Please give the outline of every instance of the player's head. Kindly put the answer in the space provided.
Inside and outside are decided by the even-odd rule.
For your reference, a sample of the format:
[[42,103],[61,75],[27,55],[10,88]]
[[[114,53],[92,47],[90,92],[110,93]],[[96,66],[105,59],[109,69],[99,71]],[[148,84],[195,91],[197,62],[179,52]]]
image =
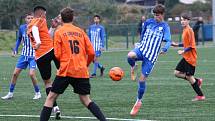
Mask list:
[[155,20],[159,22],[162,21],[163,21],[164,18],[165,8],[162,4],[158,4],[154,7],[153,12]]
[[94,15],[93,17],[94,21],[94,23],[99,24],[101,19],[102,18],[98,15]]
[[73,22],[74,14],[74,10],[71,8],[67,7],[63,9],[62,9],[60,13],[62,20],[63,23],[68,23]]
[[33,18],[33,13],[29,12],[31,13],[26,13],[25,16],[25,21],[28,25],[30,22]]
[[188,26],[191,19],[191,15],[190,15],[187,13],[182,13],[181,16],[181,25],[184,27]]
[[37,17],[45,17],[46,15],[46,8],[42,6],[36,6],[35,8],[34,6],[33,13],[34,11],[34,16]]

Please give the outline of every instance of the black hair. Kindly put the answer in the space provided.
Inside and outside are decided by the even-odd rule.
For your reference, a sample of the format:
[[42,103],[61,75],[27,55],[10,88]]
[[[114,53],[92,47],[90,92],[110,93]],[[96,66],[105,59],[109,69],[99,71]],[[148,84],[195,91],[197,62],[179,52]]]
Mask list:
[[66,7],[67,8],[63,8],[60,12],[62,20],[64,23],[69,23],[73,21],[74,14],[74,10],[72,8]]
[[35,7],[34,7],[33,11],[35,12],[37,10],[42,10],[46,11],[46,8],[42,6],[37,6]]
[[187,13],[183,13],[182,12],[181,17],[188,20],[191,20],[191,15]]
[[101,19],[100,15],[97,14],[93,16],[93,18],[97,17],[97,18]]

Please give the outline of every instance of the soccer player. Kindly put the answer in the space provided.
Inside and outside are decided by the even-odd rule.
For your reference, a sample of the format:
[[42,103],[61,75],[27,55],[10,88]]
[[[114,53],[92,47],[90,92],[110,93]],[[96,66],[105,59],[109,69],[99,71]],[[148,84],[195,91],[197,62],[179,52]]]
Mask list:
[[[146,82],[147,78],[152,71],[153,68],[159,54],[165,54],[169,48],[171,44],[171,40],[170,29],[168,25],[164,20],[164,16],[165,8],[163,5],[159,4],[154,7],[153,11],[154,15],[154,18],[147,19],[144,23],[142,30],[140,42],[138,46],[128,53],[128,62],[131,67],[131,80],[135,80],[136,78],[135,71],[137,67],[135,64],[136,61],[142,61],[142,69],[140,77],[138,83],[137,97],[136,102],[133,107],[130,113],[131,116],[135,116],[138,112],[142,104],[142,98],[144,94],[146,87]],[[161,44],[164,40],[166,43],[160,52]]]
[[49,33],[52,39],[53,39],[54,35],[54,34],[57,28],[58,29],[62,24],[62,22],[60,14],[58,16],[53,19],[52,18],[51,26],[49,30]]
[[18,77],[22,70],[27,68],[29,65],[29,75],[32,81],[34,87],[35,93],[33,99],[40,99],[41,97],[41,95],[39,87],[37,83],[37,80],[35,72],[36,66],[35,57],[34,59],[35,54],[34,50],[31,45],[30,42],[29,38],[27,34],[27,26],[33,18],[33,17],[32,13],[27,13],[25,16],[25,20],[26,24],[21,25],[19,28],[18,36],[15,47],[13,50],[13,58],[16,54],[17,56],[19,46],[21,42],[23,42],[23,46],[21,54],[18,60],[12,76],[11,80],[8,94],[6,96],[2,97],[1,98],[5,100],[7,99],[11,99],[13,96],[14,91],[17,80]]
[[104,49],[105,36],[106,36],[104,27],[100,24],[101,17],[98,15],[94,15],[94,24],[89,27],[88,35],[93,46],[95,53],[95,57],[93,63],[94,63],[93,72],[91,75],[91,79],[92,78],[96,77],[96,72],[97,68],[100,68],[100,76],[104,76],[103,75],[105,69],[101,63],[99,63],[99,57],[101,56],[102,52]]
[[[51,61],[53,60],[57,68],[59,68],[59,63],[56,59],[54,55],[53,42],[48,32],[48,29],[46,19],[46,9],[42,6],[36,6],[34,9],[34,16],[33,20],[29,23],[28,28],[28,34],[31,40],[32,45],[35,50],[35,57],[37,65],[39,69],[40,74],[44,82],[46,90],[46,91],[47,96],[50,91],[52,86],[51,75]],[[56,119],[60,119],[60,112],[59,107],[58,107],[56,102],[55,101],[53,110],[56,114]]]
[[89,80],[89,76],[88,67],[93,60],[95,55],[93,47],[84,31],[77,27],[72,24],[73,20],[73,10],[70,8],[65,8],[61,10],[61,15],[63,23],[62,27],[56,30],[54,37],[54,52],[56,57],[60,62],[60,67],[58,71],[57,70],[57,75],[53,83],[53,87],[52,87],[51,91],[47,97],[42,111],[40,117],[40,121],[47,121],[49,120],[53,105],[53,103],[61,93],[62,95],[63,93],[70,83],[72,87],[73,85],[74,93],[80,94],[79,95],[80,101],[81,101],[83,105],[89,109],[93,115],[99,119],[101,121],[106,121],[106,120],[103,114],[100,110],[100,109],[90,98],[90,88],[91,88]]
[[185,13],[183,13],[181,17],[181,24],[183,28],[182,39],[182,43],[177,43],[173,42],[172,45],[172,46],[177,47],[181,47],[185,48],[182,50],[178,50],[178,54],[182,56],[183,57],[176,67],[174,73],[176,77],[181,78],[186,80],[190,83],[197,95],[192,101],[198,101],[205,100],[205,97],[201,90],[202,80],[201,78],[196,78],[194,77],[196,64],[197,62],[197,54],[195,40],[194,33],[192,29],[189,24],[191,18],[189,14]]

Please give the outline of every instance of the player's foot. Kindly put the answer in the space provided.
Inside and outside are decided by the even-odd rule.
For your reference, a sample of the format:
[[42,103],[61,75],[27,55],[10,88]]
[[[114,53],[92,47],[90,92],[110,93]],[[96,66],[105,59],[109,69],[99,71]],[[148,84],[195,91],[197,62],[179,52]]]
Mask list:
[[131,67],[130,76],[131,74],[131,80],[134,81],[135,81],[137,75],[135,73],[136,68],[137,70],[137,65],[133,66],[135,67]]
[[142,102],[140,101],[136,101],[136,102],[133,107],[130,113],[131,116],[136,116],[142,104]]
[[58,106],[54,106],[56,107],[53,107],[53,111],[55,114],[55,118],[56,120],[60,120],[61,118],[61,114],[60,110]]
[[191,100],[194,101],[201,101],[205,100],[205,96],[198,96],[198,95],[193,99]]
[[13,98],[13,93],[11,92],[7,92],[9,93],[5,96],[0,98],[4,99],[2,100],[7,100]]
[[100,70],[100,76],[103,76],[105,68],[103,66]]
[[40,92],[36,92],[33,98],[35,100],[42,98],[41,97],[41,93]]
[[204,79],[198,78],[197,81],[198,79],[198,84],[199,88],[201,88],[203,80]]
[[96,76],[96,74],[91,74],[90,78],[95,78]]

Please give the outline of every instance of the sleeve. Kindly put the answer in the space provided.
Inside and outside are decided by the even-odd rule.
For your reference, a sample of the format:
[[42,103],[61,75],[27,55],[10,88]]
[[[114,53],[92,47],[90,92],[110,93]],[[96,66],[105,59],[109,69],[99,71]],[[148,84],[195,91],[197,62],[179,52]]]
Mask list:
[[146,28],[148,24],[149,23],[145,22],[142,24],[141,36],[140,37],[140,41],[143,39],[145,31],[146,31]]
[[34,39],[36,42],[37,43],[41,43],[40,39],[39,30],[37,26],[33,26],[32,28],[32,32]]
[[91,38],[91,31],[90,33],[91,29],[91,25],[88,30],[88,34],[87,32],[89,38]]
[[61,38],[58,32],[56,32],[54,36],[54,50],[55,58],[56,56],[57,60],[61,60],[60,59],[62,53],[61,48]]
[[101,37],[102,43],[101,44],[101,48],[104,48],[106,35],[105,30],[105,28],[103,26],[101,29]]
[[195,40],[194,33],[192,29],[190,29],[188,34],[189,36],[188,40],[189,38],[189,47],[194,48],[195,48]]
[[163,41],[167,42],[166,43],[162,49],[163,52],[168,52],[166,51],[170,48],[171,44],[171,35],[169,26],[166,26],[164,30],[164,36]]
[[15,48],[12,50],[17,53],[18,53],[18,48],[21,42],[22,38],[22,28],[20,26],[19,30],[18,35],[16,42]]
[[91,65],[90,64],[94,59],[95,53],[92,45],[88,36],[83,32],[85,42],[86,46],[85,47],[87,55],[88,55],[87,60],[87,66]]

